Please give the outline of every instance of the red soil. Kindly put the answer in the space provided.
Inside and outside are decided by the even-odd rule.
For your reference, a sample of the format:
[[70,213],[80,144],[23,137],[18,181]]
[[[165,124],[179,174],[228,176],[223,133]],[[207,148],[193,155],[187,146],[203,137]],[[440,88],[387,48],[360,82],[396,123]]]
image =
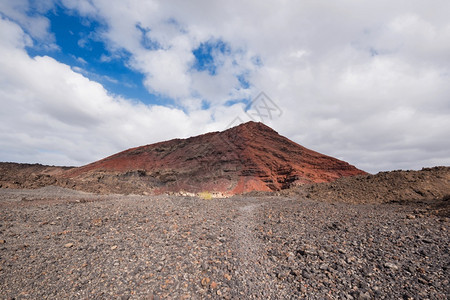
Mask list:
[[177,139],[130,149],[82,167],[76,168],[66,171],[64,177],[68,178],[99,181],[113,175],[118,178],[125,178],[130,175],[139,178],[140,182],[149,187],[152,192],[183,191],[196,192],[205,191],[232,194],[253,191],[274,191],[288,188],[294,185],[300,185],[310,183],[330,182],[345,176],[361,175],[366,173],[343,161],[310,150],[280,135],[275,131],[262,123],[248,122],[222,132],[215,132],[185,139]]

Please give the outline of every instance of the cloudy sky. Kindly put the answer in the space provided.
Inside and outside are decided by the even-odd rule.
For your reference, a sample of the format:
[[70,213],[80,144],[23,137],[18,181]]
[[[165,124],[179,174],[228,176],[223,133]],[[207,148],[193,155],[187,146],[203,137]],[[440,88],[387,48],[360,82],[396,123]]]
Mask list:
[[263,121],[281,134],[306,147],[347,161],[368,172],[401,169],[411,169],[450,164],[450,0],[384,0],[372,1],[350,0],[215,1],[87,0],[1,0],[0,9],[0,161],[7,161],[65,165],[83,165],[125,149],[169,139],[222,130],[241,121]]

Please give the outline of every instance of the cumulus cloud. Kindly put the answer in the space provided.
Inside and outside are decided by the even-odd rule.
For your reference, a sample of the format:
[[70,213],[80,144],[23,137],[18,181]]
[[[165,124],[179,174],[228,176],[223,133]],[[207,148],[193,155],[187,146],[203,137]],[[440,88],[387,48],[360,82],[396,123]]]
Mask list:
[[3,161],[39,162],[43,163],[80,165],[130,147],[186,135],[197,130],[191,127],[196,124],[182,110],[159,106],[149,106],[139,103],[134,103],[110,94],[100,85],[73,71],[69,66],[62,64],[47,56],[29,57],[23,48],[27,43],[28,37],[17,24],[1,18],[0,27],[2,38],[0,49],[5,55],[0,56],[0,103],[2,108],[0,112],[0,155]]
[[[145,75],[144,84],[151,93],[158,94],[172,98],[187,109],[195,108],[199,105],[192,106],[192,99],[196,98],[198,104],[205,100],[214,104],[222,104],[229,100],[231,93],[234,97],[247,98],[249,93],[243,88],[239,88],[236,76],[252,72],[255,68],[247,51],[240,47],[244,44],[235,44],[232,52],[227,56],[219,52],[213,52],[217,64],[222,65],[216,74],[209,74],[195,69],[196,59],[193,53],[200,45],[215,38],[220,40],[221,34],[213,27],[199,28],[197,22],[192,22],[195,16],[188,13],[193,13],[193,7],[180,14],[185,2],[170,3],[147,1],[143,2],[129,1],[118,2],[112,6],[110,1],[92,1],[98,18],[105,21],[109,30],[102,32],[102,36],[108,44],[112,53],[125,50],[131,54],[131,59],[127,62],[129,66]],[[216,14],[220,12],[220,7],[211,4],[210,8]],[[210,13],[204,6],[204,16]],[[211,92],[213,86],[218,87],[215,91]],[[197,11],[195,15],[201,14]]]
[[45,46],[49,48],[55,48],[53,35],[49,31],[50,24],[48,19],[40,15],[39,15],[32,12],[44,13],[48,11],[53,5],[52,1],[46,0],[42,1],[30,2],[27,0],[5,0],[0,2],[0,13],[5,16],[13,20],[22,26],[31,37],[42,43],[41,46]]
[[[22,7],[0,6],[9,21],[5,19],[2,63],[2,101],[12,107],[4,115],[28,114],[27,121],[8,120],[13,124],[18,124],[15,134],[24,138],[23,146],[15,146],[12,138],[5,149],[28,149],[37,142],[30,137],[29,126],[45,127],[41,149],[53,149],[51,145],[64,145],[64,140],[80,140],[74,151],[58,149],[60,161],[83,162],[97,158],[102,153],[171,137],[192,135],[211,130],[224,129],[236,116],[246,120],[245,105],[260,91],[265,91],[284,112],[281,117],[266,121],[282,134],[307,147],[345,160],[371,172],[401,168],[405,169],[436,165],[449,165],[450,89],[448,84],[450,73],[450,22],[447,15],[450,5],[447,0],[437,0],[432,3],[420,0],[382,1],[342,1],[325,3],[320,1],[253,1],[220,3],[212,1],[158,1],[62,0],[62,4],[81,15],[99,21],[105,25],[97,35],[107,46],[110,53],[102,56],[102,61],[121,58],[124,52],[128,53],[126,65],[144,75],[144,85],[151,93],[171,98],[179,108],[142,105],[110,94],[100,85],[74,72],[71,68],[48,57],[29,58],[23,48],[31,43],[31,38],[51,36],[46,18],[27,16],[27,2],[22,0]],[[227,51],[209,50],[214,71],[198,66],[197,50],[207,43],[225,44]],[[28,29],[30,22],[41,22],[34,33]],[[6,157],[36,157],[30,154],[20,156],[2,155]],[[59,156],[46,153],[46,158]],[[39,76],[41,68],[48,70]]]

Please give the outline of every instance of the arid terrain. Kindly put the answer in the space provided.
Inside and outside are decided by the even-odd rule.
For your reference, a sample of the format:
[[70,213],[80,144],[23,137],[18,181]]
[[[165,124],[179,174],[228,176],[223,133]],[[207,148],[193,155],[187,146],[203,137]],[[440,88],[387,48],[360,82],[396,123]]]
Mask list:
[[[71,298],[94,299],[291,299],[299,298],[318,299],[448,299],[450,295],[450,262],[448,166],[417,171],[393,172],[359,176],[328,183],[309,185],[275,193],[256,193],[216,199],[167,195],[100,195],[53,186],[31,189],[0,188],[0,297],[4,299],[56,299]],[[414,194],[406,193],[415,188]]]
[[347,163],[305,148],[281,136],[264,124],[250,122],[223,132],[207,134],[183,140],[174,140],[130,149],[82,167],[59,167],[34,164],[0,163],[0,298],[8,299],[450,299],[450,167],[425,168],[419,171],[397,171],[368,174]]
[[177,139],[129,149],[89,164],[76,168],[0,163],[0,184],[4,187],[31,188],[46,186],[50,184],[94,193],[149,194],[176,193],[180,192],[193,193],[207,192],[227,196],[253,191],[277,191],[299,185],[322,182],[330,182],[342,177],[368,174],[348,163],[306,148],[280,135],[275,131],[262,123],[248,122],[221,132],[213,132],[185,139]]

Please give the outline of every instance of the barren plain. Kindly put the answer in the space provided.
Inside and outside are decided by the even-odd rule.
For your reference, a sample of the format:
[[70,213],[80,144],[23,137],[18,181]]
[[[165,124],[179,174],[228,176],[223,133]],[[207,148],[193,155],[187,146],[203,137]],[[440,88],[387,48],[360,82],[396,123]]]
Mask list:
[[[37,189],[0,189],[0,298],[5,299],[448,299],[450,295],[450,259],[449,218],[440,209],[448,204],[448,199],[424,201],[356,204],[312,199],[315,193],[294,191],[288,195],[249,195],[218,199],[164,195],[153,196],[137,195],[99,195],[52,186]],[[322,186],[314,188],[319,191],[328,187]]]

